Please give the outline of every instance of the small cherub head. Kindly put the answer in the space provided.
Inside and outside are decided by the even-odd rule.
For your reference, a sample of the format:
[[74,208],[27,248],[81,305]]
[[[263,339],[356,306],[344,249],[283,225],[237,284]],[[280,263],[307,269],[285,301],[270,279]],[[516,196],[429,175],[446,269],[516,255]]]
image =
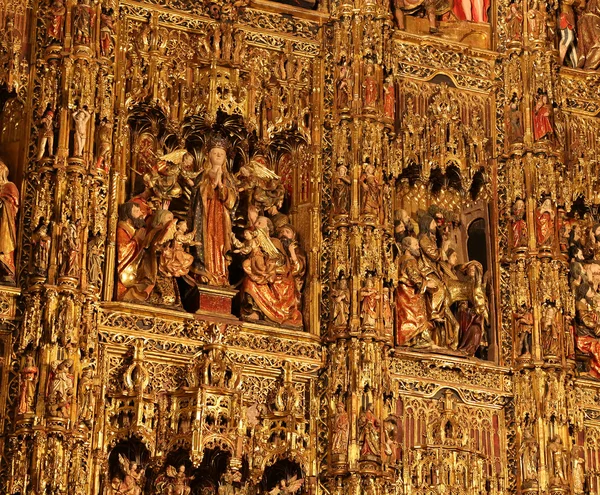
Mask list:
[[178,232],[183,234],[187,232],[187,222],[183,220],[182,220],[177,223],[177,230]]
[[249,241],[253,239],[255,235],[253,231],[249,229],[245,229],[243,233],[243,235],[244,239]]

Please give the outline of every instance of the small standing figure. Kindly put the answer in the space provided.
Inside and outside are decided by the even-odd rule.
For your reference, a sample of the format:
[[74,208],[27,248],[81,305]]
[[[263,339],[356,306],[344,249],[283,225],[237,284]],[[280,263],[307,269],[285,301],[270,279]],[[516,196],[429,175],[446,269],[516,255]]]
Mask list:
[[47,19],[47,29],[46,29],[48,40],[53,41],[62,42],[64,31],[64,20],[66,12],[66,8],[64,4],[64,0],[54,0],[50,6]]
[[81,2],[74,6],[72,11],[73,19],[73,39],[75,44],[82,45],[87,45],[91,38],[91,28],[94,18],[94,12],[90,4],[90,0],[79,0]]
[[98,235],[93,237],[88,241],[87,260],[87,269],[88,273],[87,275],[88,283],[96,288],[100,288],[102,277],[103,251],[101,237]]
[[331,292],[331,298],[333,305],[332,321],[334,326],[345,326],[348,322],[350,303],[350,293],[348,286],[347,279],[343,277],[338,280],[335,288]]
[[40,142],[38,150],[38,160],[41,160],[47,150],[50,157],[54,156],[54,121],[53,123],[54,113],[51,109],[47,109],[40,120],[39,130],[40,134]]
[[378,301],[380,297],[377,290],[374,286],[374,282],[373,277],[370,275],[366,277],[365,286],[361,291],[361,316],[363,325],[367,327],[374,327],[377,321],[378,309]]
[[568,486],[566,471],[565,449],[564,449],[561,438],[557,435],[554,435],[548,446],[550,466],[550,487],[564,487]]
[[525,202],[521,199],[517,199],[513,205],[512,216],[512,245],[514,249],[517,249],[527,247],[528,239],[528,233],[527,224],[525,218]]
[[188,482],[196,478],[193,476],[189,477],[185,471],[185,465],[181,465],[177,471],[174,466],[167,466],[166,471],[166,475],[170,480],[167,489],[167,495],[190,495],[191,489]]
[[350,202],[350,194],[351,180],[348,174],[347,168],[342,159],[339,158],[334,181],[332,195],[332,206],[334,215],[343,215],[348,214]]
[[103,7],[100,16],[100,51],[102,56],[106,57],[110,56],[113,50],[113,38],[114,30],[113,9]]
[[508,14],[505,19],[507,27],[508,35],[508,40],[515,42],[521,42],[523,39],[523,22],[524,18],[520,7],[516,1],[512,1],[510,5]]
[[539,450],[538,445],[532,434],[530,429],[526,428],[524,432],[520,448],[520,457],[523,488],[530,488],[537,485],[537,481],[539,466]]
[[551,306],[545,306],[542,312],[541,330],[542,336],[542,345],[544,357],[558,357],[560,353],[560,348],[559,331],[556,319],[556,309]]
[[551,123],[552,107],[548,101],[548,95],[544,92],[540,92],[537,98],[534,110],[533,122],[534,126],[534,138],[536,142],[543,139],[550,139],[553,134],[553,128]]
[[37,275],[45,275],[46,271],[48,267],[51,237],[49,234],[49,223],[42,217],[37,228],[33,233],[32,240],[34,248],[33,263],[32,271]]
[[525,358],[531,356],[531,346],[533,323],[533,315],[531,311],[524,307],[516,314],[515,320],[515,324],[517,336],[519,343],[518,351],[520,356]]
[[551,200],[549,197],[545,197],[542,203],[536,210],[535,215],[536,237],[538,247],[551,247],[554,240],[554,213]]
[[75,277],[79,274],[79,233],[78,224],[67,220],[63,226],[63,229],[61,239],[62,248],[60,252],[60,263],[59,276]]
[[534,0],[532,7],[527,13],[529,32],[529,39],[533,41],[545,41],[547,32],[547,14],[545,2],[538,0]]
[[524,134],[523,125],[523,116],[521,111],[519,98],[517,94],[513,94],[509,105],[507,114],[508,122],[508,137],[510,143],[516,143],[521,142]]
[[73,112],[73,117],[75,130],[74,137],[74,156],[79,157],[83,156],[87,139],[87,131],[88,123],[91,117],[91,113],[88,110],[88,108],[85,104],[83,107],[78,109]]
[[358,419],[359,438],[360,454],[361,458],[367,458],[380,457],[381,450],[380,441],[380,435],[379,431],[380,423],[373,411],[371,403],[361,413]]
[[4,162],[0,159],[0,281],[14,283],[16,274],[14,254],[17,242],[16,225],[16,220],[20,202],[19,192],[15,184],[8,180],[9,170]]
[[394,120],[395,114],[395,89],[392,75],[388,75],[385,80],[384,93],[384,116],[390,120]]
[[29,355],[25,359],[25,364],[21,372],[21,380],[19,398],[19,404],[17,412],[20,415],[34,413],[35,395],[38,373],[39,371],[35,364],[33,357]]
[[349,420],[344,403],[340,400],[336,405],[336,412],[333,418],[332,432],[333,431],[331,452],[343,458],[347,457],[349,434]]
[[93,366],[87,365],[82,371],[78,387],[78,416],[80,423],[91,429],[93,423],[94,409],[94,389]]
[[366,65],[366,74],[363,82],[364,98],[364,106],[367,108],[372,108],[376,106],[379,97],[378,92],[379,92],[378,85],[376,78],[374,74],[374,70],[373,65],[370,63]]
[[375,169],[373,165],[367,163],[361,176],[360,181],[360,185],[362,190],[361,201],[361,213],[368,215],[372,215],[377,216],[379,212],[379,194],[381,187],[380,183],[375,174]]
[[344,64],[340,66],[338,79],[336,84],[337,88],[336,102],[339,111],[349,107],[350,97],[350,89],[348,73],[348,66]]
[[574,495],[583,495],[585,492],[585,455],[583,447],[578,445],[574,445],[571,451],[572,465],[573,489]]
[[110,123],[107,117],[103,117],[98,126],[98,157],[96,160],[96,169],[102,169],[107,173],[110,169],[110,162],[112,147],[112,132],[113,126],[111,121]]

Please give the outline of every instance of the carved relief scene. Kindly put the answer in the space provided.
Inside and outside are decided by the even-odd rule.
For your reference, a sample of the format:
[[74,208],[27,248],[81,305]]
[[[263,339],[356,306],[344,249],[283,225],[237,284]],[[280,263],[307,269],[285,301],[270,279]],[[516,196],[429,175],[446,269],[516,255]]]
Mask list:
[[492,247],[488,206],[490,173],[488,135],[484,126],[485,100],[476,97],[459,103],[452,90],[445,85],[429,88],[429,94],[423,95],[422,86],[407,84],[402,87],[405,104],[400,125],[402,140],[401,159],[391,162],[395,174],[394,223],[395,273],[390,274],[395,306],[395,344],[400,347],[447,352],[484,359],[496,359],[496,340],[490,309],[493,305],[492,274]]
[[[130,32],[134,50],[127,55],[127,66],[133,75],[124,91],[131,105],[124,160],[127,180],[116,233],[118,255],[115,300],[231,314],[247,319],[302,329],[302,298],[307,268],[306,252],[308,213],[303,207],[310,198],[310,178],[313,158],[310,145],[312,121],[308,108],[311,60],[288,51],[276,53],[247,48],[244,31],[233,32],[230,25],[206,25],[207,35],[191,37],[186,33],[145,24]],[[269,75],[258,54],[276,62],[279,71]],[[213,55],[220,64],[215,69],[201,63],[203,59]]]

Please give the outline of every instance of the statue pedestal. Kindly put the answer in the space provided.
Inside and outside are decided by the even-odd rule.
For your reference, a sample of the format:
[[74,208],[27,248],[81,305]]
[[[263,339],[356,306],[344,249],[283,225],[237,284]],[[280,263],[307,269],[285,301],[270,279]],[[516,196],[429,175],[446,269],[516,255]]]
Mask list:
[[205,285],[198,285],[198,312],[207,312],[225,315],[232,315],[232,300],[237,294],[237,290],[226,287],[217,287]]

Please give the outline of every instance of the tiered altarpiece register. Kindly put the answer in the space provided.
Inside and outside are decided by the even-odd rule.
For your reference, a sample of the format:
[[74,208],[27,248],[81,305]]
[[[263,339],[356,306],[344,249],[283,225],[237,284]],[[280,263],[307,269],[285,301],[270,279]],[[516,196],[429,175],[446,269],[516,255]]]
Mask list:
[[0,19],[0,492],[8,494],[62,494],[277,495],[580,494],[600,492],[600,3],[595,0],[291,0],[1,0]]

